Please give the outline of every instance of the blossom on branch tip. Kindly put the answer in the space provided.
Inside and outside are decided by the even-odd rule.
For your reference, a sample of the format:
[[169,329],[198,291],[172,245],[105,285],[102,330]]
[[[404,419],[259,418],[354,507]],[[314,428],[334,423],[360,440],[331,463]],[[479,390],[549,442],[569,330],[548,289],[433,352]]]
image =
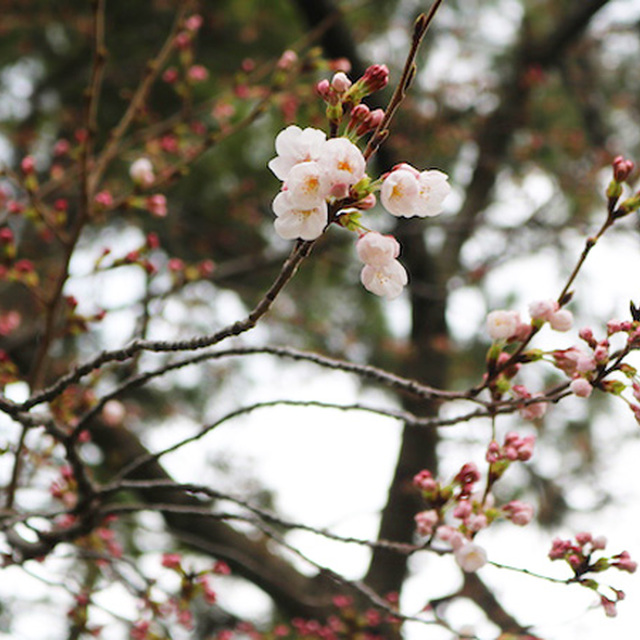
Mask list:
[[458,564],[462,570],[468,573],[472,573],[475,572],[485,565],[487,561],[486,551],[480,546],[472,542],[464,544],[454,551],[454,556]]
[[584,378],[577,377],[570,384],[570,389],[574,395],[580,397],[587,398],[592,394],[593,388],[589,381]]
[[347,91],[352,85],[351,81],[344,72],[338,71],[333,75],[331,82],[331,86],[335,91],[339,93],[343,93]]
[[129,169],[129,174],[134,183],[138,184],[145,187],[150,185],[155,181],[155,176],[152,163],[147,157],[140,157],[132,163]]
[[624,158],[624,157],[620,155],[615,157],[612,163],[613,170],[614,174],[614,179],[618,182],[622,182],[626,180],[634,169],[634,165],[633,161]]
[[553,313],[549,321],[551,328],[557,331],[564,332],[570,330],[573,324],[573,317],[572,313],[568,310],[564,309],[560,309],[554,313]]
[[399,165],[386,176],[381,187],[381,202],[388,212],[398,217],[421,217],[434,216],[440,213],[442,209],[442,203],[451,190],[446,174],[437,170],[431,170],[420,172],[410,165],[404,163]]
[[610,565],[617,568],[622,571],[625,571],[629,573],[634,573],[637,569],[637,562],[632,560],[628,551],[624,551],[613,558],[616,560]]
[[155,194],[150,196],[146,200],[146,205],[148,209],[151,214],[157,217],[165,217],[167,214],[167,204],[166,197],[161,194]]
[[328,222],[328,209],[325,201],[321,200],[311,207],[303,207],[293,204],[289,191],[282,191],[277,195],[272,204],[273,211],[277,217],[274,224],[276,231],[280,237],[288,240],[292,239],[313,240],[319,237],[323,232]]
[[383,64],[375,64],[368,67],[362,77],[358,82],[362,84],[367,95],[382,89],[388,84],[389,76],[389,71],[387,66]]
[[503,310],[496,310],[489,313],[486,320],[486,328],[489,335],[493,340],[506,340],[516,335],[521,322],[519,313],[515,311]]
[[389,299],[393,299],[399,296],[408,281],[407,273],[403,266],[395,259],[381,266],[365,265],[360,274],[361,282],[367,290],[375,294]]

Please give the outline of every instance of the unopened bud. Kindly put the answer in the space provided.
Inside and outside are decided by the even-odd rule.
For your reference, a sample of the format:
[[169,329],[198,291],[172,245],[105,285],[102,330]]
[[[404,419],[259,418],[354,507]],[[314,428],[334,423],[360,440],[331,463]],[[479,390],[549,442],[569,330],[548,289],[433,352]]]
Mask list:
[[335,73],[331,81],[331,85],[335,91],[339,93],[343,93],[351,87],[352,83],[345,73],[340,71]]
[[388,84],[389,76],[389,71],[387,66],[383,64],[382,65],[376,64],[367,68],[362,78],[362,81],[367,90],[368,94],[381,90]]
[[622,156],[618,156],[613,160],[612,164],[614,175],[614,179],[618,182],[622,182],[626,180],[634,168],[634,163],[630,160],[626,159]]

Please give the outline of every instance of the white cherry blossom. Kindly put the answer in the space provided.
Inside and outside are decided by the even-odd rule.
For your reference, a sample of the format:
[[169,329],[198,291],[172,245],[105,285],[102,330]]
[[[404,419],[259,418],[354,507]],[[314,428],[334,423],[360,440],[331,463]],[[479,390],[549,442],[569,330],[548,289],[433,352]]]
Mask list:
[[285,181],[291,169],[297,164],[317,160],[326,141],[326,134],[321,130],[309,127],[303,130],[295,125],[291,125],[278,134],[275,141],[277,156],[267,163],[269,167],[279,180]]
[[401,293],[408,280],[407,272],[401,264],[396,260],[392,260],[380,266],[375,266],[367,264],[363,267],[360,276],[362,283],[367,290],[377,295],[390,299],[398,297]]
[[322,200],[312,207],[307,208],[299,207],[291,202],[289,192],[283,191],[278,194],[272,204],[273,211],[277,217],[274,224],[276,231],[280,237],[288,240],[292,239],[313,240],[319,237],[323,232],[328,222],[328,211],[326,202]]
[[155,176],[152,163],[147,157],[140,157],[132,163],[129,169],[129,175],[135,183],[144,186],[150,186],[155,180]]
[[400,168],[391,172],[385,179],[381,188],[380,198],[383,205],[388,212],[398,217],[406,215],[406,212],[411,211],[414,203],[419,194],[419,183],[414,173],[406,169]]
[[327,177],[318,163],[314,161],[310,161],[295,165],[289,172],[285,183],[285,187],[289,194],[292,204],[302,208],[310,208],[318,206],[321,201],[324,201],[328,194],[331,186],[328,181]]
[[489,313],[486,320],[486,328],[489,335],[493,340],[504,340],[513,337],[517,332],[520,321],[519,313],[515,311],[505,310],[496,310]]
[[385,265],[398,257],[400,249],[400,245],[394,237],[389,235],[385,235],[375,232],[368,232],[359,238],[356,244],[356,249],[359,259],[364,263],[376,267]]
[[351,186],[360,181],[365,176],[365,168],[366,162],[359,148],[351,142],[345,138],[334,138],[327,141],[322,148],[318,161],[319,164],[326,173],[328,180],[332,185],[343,184]]
[[487,555],[485,550],[478,545],[472,542],[464,544],[454,551],[455,559],[462,570],[468,573],[472,573],[476,571],[486,564],[487,560]]
[[393,215],[400,217],[426,217],[434,216],[440,213],[442,209],[442,203],[451,190],[446,173],[436,170],[430,170],[419,172],[412,166],[405,163],[395,168],[384,180],[381,189],[381,200],[384,207]]

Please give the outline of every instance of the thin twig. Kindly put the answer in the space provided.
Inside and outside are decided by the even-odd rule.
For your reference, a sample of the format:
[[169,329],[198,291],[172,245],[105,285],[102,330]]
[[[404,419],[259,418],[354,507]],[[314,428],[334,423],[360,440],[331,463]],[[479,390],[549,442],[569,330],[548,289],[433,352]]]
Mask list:
[[366,161],[371,157],[388,136],[390,123],[400,105],[405,99],[407,91],[415,76],[416,70],[416,59],[419,48],[429,26],[434,18],[442,0],[435,0],[428,13],[419,15],[414,24],[411,47],[407,56],[401,77],[387,107],[383,118],[379,125],[370,138],[363,155]]

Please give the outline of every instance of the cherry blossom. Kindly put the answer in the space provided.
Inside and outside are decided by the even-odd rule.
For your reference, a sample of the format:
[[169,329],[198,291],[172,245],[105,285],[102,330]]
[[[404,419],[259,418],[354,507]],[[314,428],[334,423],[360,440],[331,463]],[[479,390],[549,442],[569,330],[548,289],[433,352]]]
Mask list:
[[554,300],[547,299],[549,300],[541,300],[530,303],[529,308],[529,313],[532,319],[536,320],[549,321],[551,317],[558,309],[558,303]]
[[389,235],[385,235],[375,232],[369,232],[360,237],[356,244],[356,249],[359,259],[364,263],[375,267],[387,264],[399,256],[400,246],[394,237]]
[[480,546],[473,542],[469,542],[454,550],[454,556],[456,561],[463,571],[468,573],[472,573],[478,570],[487,563],[487,558],[486,551]]
[[360,278],[362,283],[367,290],[375,294],[386,298],[390,300],[399,296],[408,281],[407,273],[403,266],[395,259],[381,266],[365,265],[361,272]]
[[135,183],[144,186],[148,186],[154,182],[155,177],[152,163],[147,157],[140,157],[132,163],[129,170],[129,175]]
[[560,309],[551,315],[549,321],[551,328],[557,331],[564,332],[570,330],[573,324],[573,317],[572,313],[568,310],[564,309]]
[[285,185],[290,197],[292,203],[301,208],[311,208],[316,206],[327,197],[330,187],[327,176],[318,163],[314,161],[310,161],[295,165],[288,173],[287,179]]
[[317,160],[326,140],[326,135],[323,131],[310,127],[303,130],[295,125],[291,125],[278,134],[275,141],[277,157],[269,161],[268,165],[272,172],[281,180],[285,181],[290,170],[296,165],[300,163]]
[[274,224],[276,232],[284,239],[293,239],[314,240],[322,234],[328,222],[328,212],[326,202],[321,200],[313,207],[305,208],[292,203],[288,190],[278,193],[272,204],[273,211],[277,217]]
[[326,173],[327,178],[332,185],[340,184],[353,185],[360,181],[365,176],[365,160],[359,148],[351,142],[345,138],[334,138],[327,141],[322,147],[318,161],[319,165]]
[[442,203],[450,191],[450,186],[447,181],[448,177],[445,173],[437,170],[431,170],[420,172],[410,165],[404,163],[399,165],[384,179],[381,189],[381,201],[384,207],[393,215],[400,217],[409,217],[416,216],[421,217],[434,216],[440,213],[442,209]]
[[520,317],[518,312],[505,310],[495,310],[488,314],[486,322],[486,328],[489,335],[493,340],[505,340],[515,335],[521,322]]

